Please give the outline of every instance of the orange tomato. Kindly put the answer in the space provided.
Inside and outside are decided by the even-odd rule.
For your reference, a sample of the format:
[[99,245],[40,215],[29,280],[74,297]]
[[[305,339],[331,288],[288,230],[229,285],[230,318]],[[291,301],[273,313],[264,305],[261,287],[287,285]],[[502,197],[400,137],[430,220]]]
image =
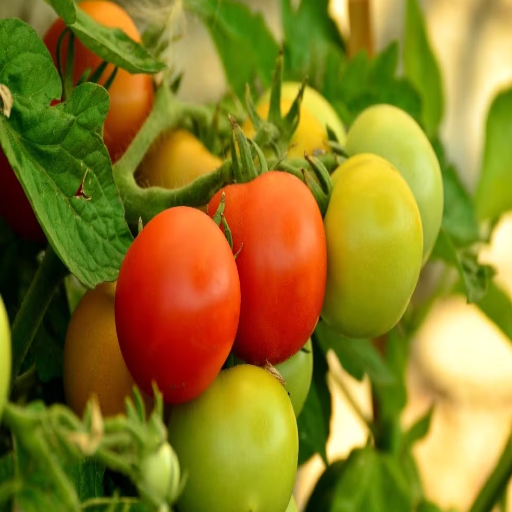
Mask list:
[[[133,398],[134,381],[126,366],[120,350],[116,329],[114,313],[115,283],[103,283],[92,290],[88,290],[82,298],[73,313],[67,331],[64,349],[64,357],[63,378],[66,401],[76,414],[81,415],[87,402],[93,395],[97,397],[103,416],[125,413],[125,397]],[[152,400],[145,396],[146,406],[151,406]]]
[[[119,68],[117,74],[109,90],[110,98],[110,109],[104,125],[104,140],[113,162],[120,158],[144,122],[152,107],[154,94],[153,89],[152,76],[143,74],[131,74]],[[87,0],[79,3],[79,7],[96,21],[106,27],[122,29],[127,35],[137,42],[141,41],[140,35],[134,22],[122,8],[113,2],[102,0]],[[86,48],[80,41],[75,38],[73,78],[76,83],[88,67],[94,71],[103,60]],[[55,63],[57,63],[56,55],[58,39],[65,28],[63,20],[58,18],[44,36],[44,41],[50,52]],[[103,85],[113,71],[114,66],[109,64],[98,82]],[[64,39],[61,50],[61,62],[65,62],[67,51],[68,38]]]

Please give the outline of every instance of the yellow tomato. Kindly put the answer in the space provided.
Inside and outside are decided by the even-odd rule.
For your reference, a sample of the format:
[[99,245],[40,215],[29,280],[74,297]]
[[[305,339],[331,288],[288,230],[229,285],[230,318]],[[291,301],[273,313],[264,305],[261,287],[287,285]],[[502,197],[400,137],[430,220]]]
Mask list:
[[[324,128],[328,125],[336,135],[340,144],[344,146],[346,142],[346,130],[341,120],[336,112],[329,102],[316,90],[307,85],[303,96],[302,105],[318,119]],[[281,98],[292,102],[298,94],[301,84],[298,82],[283,82],[281,90]],[[270,89],[262,97],[260,102],[269,102],[270,98]]]
[[142,187],[155,186],[170,189],[182,187],[193,181],[200,176],[213,171],[222,164],[222,160],[209,152],[205,146],[191,133],[186,130],[179,129],[166,132],[158,138],[146,155],[138,169],[136,176],[138,182]]
[[398,322],[405,311],[417,283],[422,263],[423,235],[420,213],[413,194],[402,176],[389,162],[374,154],[361,154],[347,160],[333,173],[333,190],[324,220],[328,254],[327,282],[322,315],[323,319],[340,333],[352,338],[376,337],[388,331]]
[[[300,112],[300,118],[298,126],[290,142],[288,153],[288,158],[293,158],[304,157],[304,152],[313,155],[317,150],[330,151],[327,144],[328,138],[327,132],[320,121],[306,108],[302,104]],[[257,107],[257,112],[263,119],[267,119],[269,108],[269,101],[260,103]],[[247,119],[242,128],[246,136],[250,138],[254,137],[255,131],[251,121]],[[281,103],[281,112],[286,114],[294,101],[282,98]]]

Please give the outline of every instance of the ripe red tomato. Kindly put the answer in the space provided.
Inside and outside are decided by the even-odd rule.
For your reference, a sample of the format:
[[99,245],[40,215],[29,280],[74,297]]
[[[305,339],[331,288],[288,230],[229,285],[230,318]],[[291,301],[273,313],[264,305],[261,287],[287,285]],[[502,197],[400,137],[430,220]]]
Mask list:
[[325,291],[327,262],[325,233],[322,218],[317,203],[307,186],[296,177],[280,171],[268,171],[249,183],[229,185],[215,195],[209,205],[209,215],[215,214],[223,190],[225,194],[225,217],[232,232],[234,251],[243,246],[236,260],[241,286],[241,305],[240,320],[233,350],[236,355],[246,362],[257,365],[263,365],[267,362],[277,364],[286,360],[302,348],[314,330],[321,311]]
[[[153,102],[153,85],[151,76],[142,74],[131,74],[120,68],[109,90],[110,100],[110,109],[105,122],[103,136],[112,160],[116,161],[125,151],[150,112]],[[96,21],[106,27],[122,29],[127,35],[137,42],[141,41],[139,33],[135,24],[123,8],[112,2],[104,0],[87,0],[80,2],[79,7]],[[80,41],[75,38],[73,77],[75,84],[87,68],[95,70],[102,60],[85,47]],[[44,41],[50,52],[55,63],[57,63],[56,55],[58,39],[65,28],[63,20],[58,18],[44,36]],[[99,82],[103,85],[114,69],[113,65],[108,65]],[[67,51],[67,37],[62,45],[62,57],[61,62],[65,62]]]
[[30,203],[15,173],[2,150],[0,148],[0,215],[11,228],[15,232],[27,240],[38,242],[46,242],[46,237],[37,219]]
[[191,207],[177,207],[163,211],[147,224],[130,247],[123,261],[118,279],[115,301],[115,319],[120,348],[128,368],[138,386],[151,395],[152,380],[156,382],[167,403],[179,403],[192,399],[204,391],[218,374],[232,347],[237,328],[240,310],[240,285],[234,257],[221,230],[205,213]]

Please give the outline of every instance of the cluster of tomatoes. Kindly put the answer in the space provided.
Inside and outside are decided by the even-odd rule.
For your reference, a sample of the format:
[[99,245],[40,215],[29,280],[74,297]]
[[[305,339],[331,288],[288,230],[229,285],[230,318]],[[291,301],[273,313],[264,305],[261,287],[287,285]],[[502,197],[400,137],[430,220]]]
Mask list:
[[[155,382],[168,405],[169,439],[188,477],[178,508],[183,512],[251,511],[282,512],[295,510],[292,496],[298,457],[297,418],[306,399],[312,376],[311,337],[320,318],[340,334],[351,338],[374,337],[384,334],[397,324],[407,307],[440,228],[443,206],[443,190],[439,164],[429,141],[417,123],[403,111],[388,105],[376,105],[363,111],[347,133],[333,108],[314,89],[306,88],[301,106],[300,121],[292,139],[288,158],[329,151],[327,124],[350,156],[331,174],[332,192],[324,218],[308,186],[296,176],[280,171],[268,170],[248,182],[229,185],[220,190],[202,210],[184,206],[164,210],[143,227],[126,254],[116,283],[105,283],[86,293],[73,313],[67,333],[64,355],[64,385],[68,404],[79,414],[92,393],[97,395],[104,415],[120,413],[134,383],[143,391],[149,406]],[[145,186],[179,187],[220,166],[222,159],[210,153],[190,132],[175,129],[159,138],[143,160],[136,178]],[[105,126],[105,142],[114,161],[124,150],[150,111],[154,95],[151,78],[119,71],[110,89],[111,107]],[[102,24],[120,26],[135,40],[140,40],[136,27],[121,9],[110,2],[87,0],[79,5]],[[87,68],[96,68],[100,61],[77,41],[74,74],[77,81]],[[58,19],[44,39],[54,56],[65,25]],[[298,83],[283,84],[281,106],[286,112],[298,91]],[[256,108],[262,117],[269,111],[269,97],[264,95]],[[214,219],[220,205],[224,208],[222,227]],[[250,121],[243,128],[248,137],[255,135]],[[223,228],[227,223],[233,244],[229,244]],[[105,81],[112,70],[105,69]],[[0,165],[3,175],[8,165]]]

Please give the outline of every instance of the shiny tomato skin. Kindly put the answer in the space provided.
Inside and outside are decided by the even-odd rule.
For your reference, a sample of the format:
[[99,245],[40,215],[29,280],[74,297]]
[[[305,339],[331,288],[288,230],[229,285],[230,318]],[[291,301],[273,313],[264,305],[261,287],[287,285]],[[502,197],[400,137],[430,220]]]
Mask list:
[[406,310],[419,278],[423,251],[423,234],[420,213],[413,194],[402,176],[390,162],[374,154],[359,154],[344,161],[332,175],[333,189],[324,221],[328,248],[328,277],[322,316],[323,320],[340,333],[350,338],[374,338],[387,332],[396,325]]
[[[119,68],[117,74],[109,90],[110,100],[110,108],[104,126],[104,140],[113,161],[117,160],[125,151],[145,120],[151,109],[154,95],[152,77],[144,74],[131,74]],[[136,26],[125,10],[115,3],[104,0],[86,0],[79,3],[80,8],[96,21],[106,27],[122,29],[133,40],[140,42],[141,38]],[[94,71],[103,60],[85,47],[79,40],[75,38],[75,56],[73,72],[73,79],[76,84],[86,69],[90,68]],[[43,40],[49,50],[56,66],[57,44],[60,36],[66,27],[62,19],[57,19],[44,36]],[[109,64],[99,80],[100,85],[104,84],[114,69],[113,65]],[[68,38],[66,37],[62,46],[61,62],[65,63],[67,52]]]
[[293,175],[278,171],[267,171],[249,183],[229,185],[217,193],[209,204],[208,211],[213,217],[223,192],[225,193],[225,208],[224,213],[232,234],[234,251],[241,250],[236,259],[241,288],[241,305],[240,320],[233,351],[241,359],[251,364],[263,365],[267,362],[277,364],[286,360],[302,348],[314,330],[321,311],[325,291],[327,260],[325,235],[322,218],[317,203],[307,186]]
[[221,372],[205,393],[193,401],[173,407],[168,424],[169,442],[175,450],[183,472],[188,475],[184,490],[178,501],[178,509],[182,512],[285,512],[292,494],[297,470],[298,450],[298,436],[296,419],[285,389],[275,377],[263,369],[249,365],[240,365]]
[[406,112],[392,105],[379,104],[370,106],[358,115],[348,131],[346,149],[350,156],[367,153],[375,154],[387,160],[400,172],[413,193],[420,212],[423,229],[423,265],[428,260],[437,238],[441,225],[444,205],[443,181],[440,165],[432,145],[418,123]]
[[147,224],[131,245],[122,263],[118,279],[115,302],[115,314],[116,328],[122,353],[128,368],[137,384],[147,393],[151,393],[152,380],[156,382],[166,403],[180,403],[196,397],[206,389],[218,374],[232,347],[238,324],[240,305],[240,286],[233,254],[221,230],[205,213],[191,207],[176,207],[161,212]]
[[0,215],[14,232],[27,240],[44,243],[46,241],[46,237],[37,219],[30,203],[14,171],[10,165],[4,153],[0,147]]

